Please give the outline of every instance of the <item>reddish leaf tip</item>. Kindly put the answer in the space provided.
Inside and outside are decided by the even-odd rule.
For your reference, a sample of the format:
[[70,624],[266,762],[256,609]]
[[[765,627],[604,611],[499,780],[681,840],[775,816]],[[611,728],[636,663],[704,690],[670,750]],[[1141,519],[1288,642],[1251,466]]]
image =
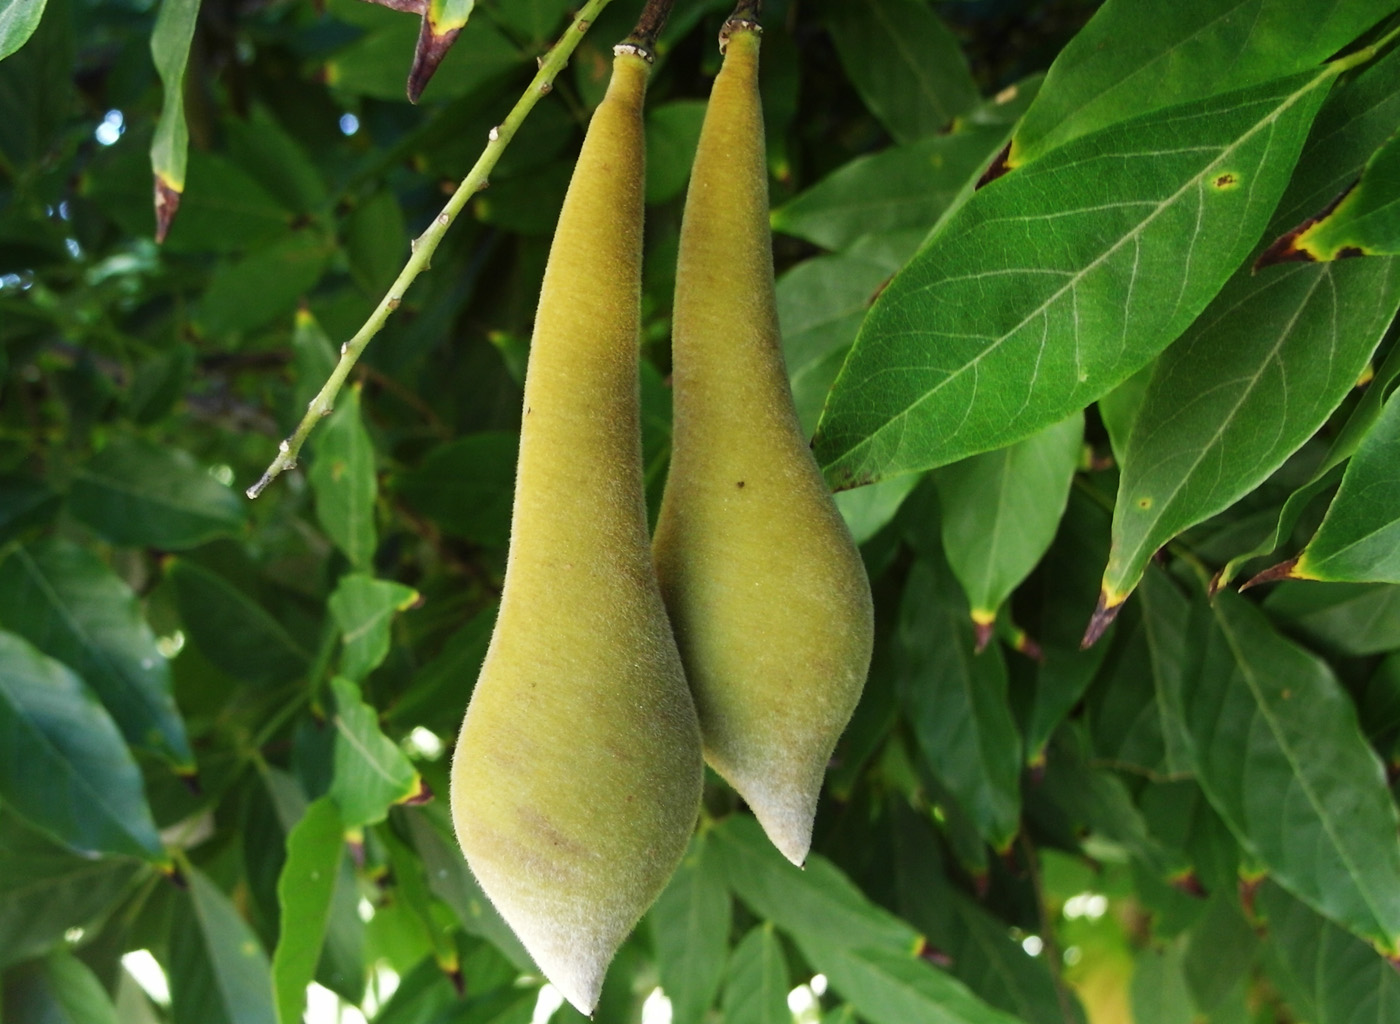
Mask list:
[[1242,592],[1258,585],[1277,581],[1289,578],[1293,575],[1293,571],[1297,564],[1299,558],[1295,557],[1263,570],[1241,585],[1239,589]]
[[455,29],[439,34],[433,28],[425,12],[406,86],[409,101],[416,104],[450,48],[455,42],[461,30]]
[[991,163],[979,178],[974,186],[974,190],[979,190],[999,178],[1003,176],[1014,168],[1009,160],[1012,145],[1010,141],[999,151]]
[[1107,591],[1101,591],[1097,604],[1080,645],[1081,651],[1091,647],[1099,640],[1116,618],[1123,605],[1122,597],[1111,603]]
[[975,646],[975,652],[979,654],[983,652],[993,637],[995,630],[995,619],[989,619],[984,621],[974,618]]
[[181,202],[181,192],[165,181],[157,173],[154,185],[154,205],[156,220],[155,242],[160,245],[165,241]]

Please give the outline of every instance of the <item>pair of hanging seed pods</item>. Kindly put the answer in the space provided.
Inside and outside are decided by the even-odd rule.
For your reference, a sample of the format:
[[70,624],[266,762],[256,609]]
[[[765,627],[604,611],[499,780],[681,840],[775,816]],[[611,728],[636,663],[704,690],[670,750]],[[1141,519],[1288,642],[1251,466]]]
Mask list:
[[674,421],[672,459],[654,544],[648,539],[641,458],[638,363],[644,174],[643,103],[650,62],[638,46],[618,46],[607,94],[593,115],[553,239],[529,355],[510,549],[499,616],[453,758],[450,800],[459,842],[480,885],[552,983],[583,1013],[592,1013],[611,957],[674,872],[696,823],[702,786],[702,757],[745,798],[777,847],[795,864],[805,861],[826,763],[860,696],[873,646],[872,604],[864,566],[799,429],[781,353],[774,292],[764,139],[758,87],[759,26],[737,17],[725,25],[724,63],[712,91],[687,195],[677,270],[673,347]]

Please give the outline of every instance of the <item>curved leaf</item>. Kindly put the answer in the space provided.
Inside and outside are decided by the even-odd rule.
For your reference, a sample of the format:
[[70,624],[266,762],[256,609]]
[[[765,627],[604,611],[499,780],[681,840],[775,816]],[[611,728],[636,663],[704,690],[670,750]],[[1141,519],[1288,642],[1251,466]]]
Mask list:
[[391,624],[394,613],[404,611],[420,598],[413,588],[387,580],[378,580],[364,574],[353,573],[343,576],[329,599],[329,607],[342,632],[344,645],[340,666],[341,673],[353,681],[360,681],[382,662],[389,650]]
[[377,492],[373,445],[361,419],[360,387],[354,385],[343,395],[318,436],[314,459],[309,476],[316,498],[317,516],[323,528],[356,568],[369,570],[376,545],[374,511]]
[[1359,730],[1353,703],[1325,664],[1273,632],[1264,616],[1236,594],[1222,591],[1215,599],[1215,627],[1208,637],[1198,678],[1188,681],[1184,701],[1202,789],[1245,849],[1264,864],[1278,883],[1323,914],[1391,954],[1400,949],[1400,822],[1387,787],[1383,767]]
[[702,1024],[713,1002],[725,969],[732,916],[732,903],[717,856],[710,843],[706,830],[695,835],[675,874],[648,913],[661,983],[671,1003],[673,1024]]
[[331,793],[340,809],[346,829],[359,828],[384,820],[389,807],[419,794],[422,784],[418,774],[402,750],[379,729],[377,712],[361,699],[358,687],[348,679],[337,677],[332,682],[336,706],[334,721],[337,732],[335,747],[335,765]]
[[793,1018],[787,1002],[791,984],[781,946],[770,922],[754,927],[737,946],[730,957],[723,1000],[723,1018],[726,1024],[790,1024]]
[[281,928],[271,966],[271,977],[276,997],[278,1024],[299,1024],[306,1004],[306,989],[313,979],[328,924],[334,890],[344,851],[344,826],[334,801],[324,796],[308,806],[306,813],[286,837],[287,857],[277,883]]
[[163,859],[163,848],[147,805],[141,775],[114,722],[77,676],[59,662],[50,659],[13,634],[0,632],[0,798],[16,812],[78,852],[123,854],[153,860]]
[[179,206],[180,196],[184,189],[189,137],[184,111],[184,79],[201,0],[163,0],[151,36],[150,49],[163,90],[163,102],[151,149],[151,162],[155,177],[156,242],[163,241]]
[[176,919],[171,932],[170,979],[172,1018],[178,1021],[199,1021],[203,1024],[277,1024],[269,962],[261,943],[225,893],[198,869],[185,867],[189,888],[189,904]]
[[242,528],[246,512],[238,496],[195,463],[186,452],[133,438],[115,439],[76,471],[68,506],[71,512],[113,544],[155,547],[168,550],[186,549]]
[[7,0],[3,7],[0,7],[0,61],[9,56],[23,46],[39,25],[47,0]]
[[1330,260],[1365,255],[1400,255],[1400,134],[1396,134],[1379,148],[1365,167],[1359,180],[1324,211],[1285,236],[1272,246],[1265,258],[1290,259]]
[[155,751],[169,758],[178,769],[193,770],[193,759],[183,723],[172,697],[169,664],[157,648],[154,635],[143,616],[139,601],[122,580],[95,555],[68,541],[49,540],[27,548],[19,545],[0,566],[0,624],[27,639],[45,653],[71,666],[98,695],[129,743]]
[[1253,247],[1287,181],[1311,121],[1337,72],[1331,68],[1157,112],[1084,137],[974,193],[878,298],[829,397],[813,446],[828,478],[840,489],[899,473],[929,468],[1018,441],[1096,400],[1134,372],[1188,326]]

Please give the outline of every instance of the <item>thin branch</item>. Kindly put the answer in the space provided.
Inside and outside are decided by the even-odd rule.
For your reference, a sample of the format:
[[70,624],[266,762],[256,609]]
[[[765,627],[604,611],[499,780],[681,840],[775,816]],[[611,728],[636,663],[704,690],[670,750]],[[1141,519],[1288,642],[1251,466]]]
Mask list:
[[[319,420],[328,415],[351,370],[366,347],[401,302],[406,290],[426,267],[447,230],[472,196],[487,185],[488,177],[523,122],[538,101],[551,91],[555,77],[565,66],[591,24],[611,0],[588,0],[564,35],[540,61],[538,73],[502,123],[491,130],[486,148],[437,217],[412,244],[410,259],[363,326],[341,348],[339,361],[324,386],[312,401],[294,433],[280,443],[279,453],[258,481],[246,490],[247,497],[254,500],[278,475],[295,466],[302,447]],[[669,6],[670,0],[651,0]]]

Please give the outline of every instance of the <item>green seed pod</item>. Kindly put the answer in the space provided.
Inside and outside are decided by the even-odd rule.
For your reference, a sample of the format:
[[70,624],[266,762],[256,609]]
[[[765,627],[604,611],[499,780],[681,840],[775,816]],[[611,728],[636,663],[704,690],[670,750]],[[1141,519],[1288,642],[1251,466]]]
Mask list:
[[861,694],[873,645],[873,604],[862,560],[801,433],[783,363],[775,300],[763,127],[758,87],[759,29],[753,22],[730,20],[724,64],[713,86],[688,192],[681,236],[673,328],[674,429],[672,462],[653,548],[658,574],[701,721],[706,760],[744,796],[776,847],[800,865],[809,851],[813,818],[828,759]]
[[651,564],[644,502],[638,376],[644,161],[642,108],[649,65],[634,47],[621,46],[606,96],[593,116],[552,243],[529,357],[510,549],[499,618],[458,742],[452,767],[451,802],[459,842],[483,889],[549,978],[581,1012],[593,1011],[609,960],[679,863],[697,816],[703,774],[698,724]]

